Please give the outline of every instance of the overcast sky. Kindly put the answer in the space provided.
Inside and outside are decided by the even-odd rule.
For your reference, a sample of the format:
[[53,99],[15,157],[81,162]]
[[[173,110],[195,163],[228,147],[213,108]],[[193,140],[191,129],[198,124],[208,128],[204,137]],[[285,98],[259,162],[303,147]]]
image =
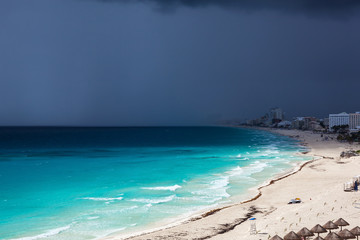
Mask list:
[[217,119],[258,117],[270,108],[276,106],[282,107],[289,118],[296,116],[312,116],[323,117],[330,113],[360,111],[360,1],[326,0],[272,0],[68,0],[0,0],[0,125],[181,125],[205,124]]

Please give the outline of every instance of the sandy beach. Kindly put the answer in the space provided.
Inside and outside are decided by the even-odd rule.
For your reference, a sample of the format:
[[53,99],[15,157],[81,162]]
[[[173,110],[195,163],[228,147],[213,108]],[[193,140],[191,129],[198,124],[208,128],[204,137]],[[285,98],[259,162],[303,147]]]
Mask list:
[[[266,129],[271,132],[296,138],[309,148],[309,152],[304,154],[315,157],[314,159],[298,167],[296,173],[287,172],[287,175],[278,176],[276,180],[272,180],[265,186],[261,187],[251,200],[212,210],[177,225],[137,236],[126,238],[131,240],[150,239],[176,239],[180,240],[191,239],[208,239],[229,240],[233,239],[262,240],[268,239],[276,234],[282,237],[290,231],[298,231],[303,227],[311,228],[317,224],[323,225],[330,220],[336,220],[341,217],[350,223],[350,228],[360,225],[360,192],[344,192],[343,187],[344,183],[349,181],[355,176],[360,175],[360,157],[353,157],[346,159],[340,159],[340,153],[345,150],[360,150],[360,144],[341,143],[335,140],[325,140],[320,134],[294,130]],[[250,221],[252,217],[256,217],[256,235],[250,235]],[[124,239],[124,236],[114,234],[105,238],[106,240]],[[289,199],[301,198],[302,204],[287,204]]]

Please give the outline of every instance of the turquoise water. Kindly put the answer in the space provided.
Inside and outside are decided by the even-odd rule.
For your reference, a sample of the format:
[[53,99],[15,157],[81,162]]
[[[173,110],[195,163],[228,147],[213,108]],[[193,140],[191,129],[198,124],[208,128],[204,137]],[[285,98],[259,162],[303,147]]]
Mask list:
[[161,128],[0,128],[0,239],[95,239],[114,232],[129,233],[142,230],[156,222],[177,217],[220,204],[227,203],[235,196],[246,193],[248,189],[257,186],[276,174],[292,167],[296,162],[308,159],[295,154],[304,150],[294,140],[262,131],[236,128],[214,127],[165,127]]

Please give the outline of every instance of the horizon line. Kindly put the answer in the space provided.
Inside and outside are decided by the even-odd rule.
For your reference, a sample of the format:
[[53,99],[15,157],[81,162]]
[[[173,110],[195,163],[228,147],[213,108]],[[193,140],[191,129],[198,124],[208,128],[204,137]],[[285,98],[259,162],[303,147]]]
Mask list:
[[222,126],[218,124],[209,124],[205,125],[114,125],[110,126],[98,125],[85,126],[79,125],[0,125],[0,128],[134,128],[159,127],[203,127],[220,126]]

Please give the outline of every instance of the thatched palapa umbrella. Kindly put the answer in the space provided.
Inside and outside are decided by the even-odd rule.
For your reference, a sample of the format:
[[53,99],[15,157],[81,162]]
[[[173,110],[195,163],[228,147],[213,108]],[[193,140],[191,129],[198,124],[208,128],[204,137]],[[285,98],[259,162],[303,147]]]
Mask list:
[[297,235],[298,235],[304,238],[304,240],[306,240],[306,237],[314,236],[314,235],[310,230],[305,227],[303,228],[298,232],[297,231]]
[[360,235],[360,226],[359,228],[358,226],[350,230],[352,234],[353,233],[357,238],[357,240],[358,240],[358,236]]
[[286,235],[284,236],[284,240],[302,240],[300,236],[295,233],[295,232],[292,231],[290,232]]
[[324,240],[343,240],[340,236],[333,232],[330,232],[325,238]]
[[317,225],[313,227],[310,231],[314,233],[317,233],[319,237],[320,232],[321,233],[324,233],[328,231],[319,224],[317,224]]
[[356,237],[355,235],[348,230],[346,229],[342,230],[337,234],[343,239],[355,239]]
[[284,240],[282,238],[277,235],[276,235],[269,240]]
[[331,221],[329,221],[324,225],[322,227],[329,230],[331,234],[331,230],[334,229],[338,229],[338,226]]
[[341,231],[343,226],[347,226],[350,224],[344,220],[345,219],[339,218],[338,220],[334,222],[338,227],[339,225],[341,229],[340,229]]

